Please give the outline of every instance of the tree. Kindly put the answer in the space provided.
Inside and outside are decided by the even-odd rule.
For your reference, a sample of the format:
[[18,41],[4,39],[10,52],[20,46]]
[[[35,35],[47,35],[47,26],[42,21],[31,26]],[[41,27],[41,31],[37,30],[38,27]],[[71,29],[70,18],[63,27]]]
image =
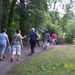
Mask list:
[[9,14],[8,25],[10,28],[11,24],[10,26],[11,22],[12,24],[13,14],[15,6],[17,0],[13,0],[12,4],[11,5],[10,13]]
[[24,0],[20,0],[20,6],[19,4],[20,12],[19,10],[20,18],[19,20],[20,24],[20,28],[22,36],[24,36],[24,32],[25,24],[25,7]]
[[1,26],[2,14],[2,0],[0,0],[0,33],[1,31]]

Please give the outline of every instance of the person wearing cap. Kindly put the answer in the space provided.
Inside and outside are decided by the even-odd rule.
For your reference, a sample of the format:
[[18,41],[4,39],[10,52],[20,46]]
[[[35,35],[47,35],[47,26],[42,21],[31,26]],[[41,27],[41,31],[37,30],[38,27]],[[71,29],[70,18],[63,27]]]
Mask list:
[[31,49],[31,55],[35,54],[34,53],[34,48],[36,44],[36,40],[38,37],[38,35],[36,33],[34,27],[33,29],[32,27],[31,32],[28,39],[28,45],[30,41]]

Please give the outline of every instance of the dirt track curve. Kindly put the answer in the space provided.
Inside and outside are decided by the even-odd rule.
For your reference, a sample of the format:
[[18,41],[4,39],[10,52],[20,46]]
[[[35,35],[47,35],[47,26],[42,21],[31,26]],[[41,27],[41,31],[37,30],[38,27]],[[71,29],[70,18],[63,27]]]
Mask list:
[[[31,46],[25,46],[22,50],[22,55],[20,57],[21,60],[19,61],[16,60],[17,56],[15,54],[14,61],[14,62],[9,61],[11,60],[11,55],[9,54],[7,48],[5,53],[6,57],[5,59],[4,57],[4,61],[0,61],[0,75],[7,75],[8,72],[18,65],[19,65],[23,62],[26,61],[31,58],[39,54],[40,53],[45,52],[43,51],[48,51],[46,50],[41,47],[35,47],[35,52],[33,56],[31,55],[30,54],[30,50],[31,52],[30,47]],[[75,46],[74,44],[70,45],[57,45],[56,47],[69,46]],[[50,45],[48,50],[49,50],[53,49],[51,47],[53,46]],[[1,50],[0,49],[0,51],[1,51]]]

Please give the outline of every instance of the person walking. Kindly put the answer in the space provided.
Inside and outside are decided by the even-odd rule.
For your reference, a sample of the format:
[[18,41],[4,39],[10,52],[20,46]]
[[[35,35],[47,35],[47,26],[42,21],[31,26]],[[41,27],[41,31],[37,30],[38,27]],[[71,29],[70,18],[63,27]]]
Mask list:
[[7,41],[9,46],[10,46],[9,39],[8,40],[8,35],[6,33],[7,31],[4,27],[1,34],[0,32],[0,42],[1,52],[0,61],[3,61],[3,58],[5,58],[5,53],[4,55],[6,47],[6,45]]
[[31,55],[35,54],[34,53],[34,48],[36,44],[36,40],[38,37],[38,35],[36,33],[34,27],[33,29],[32,27],[31,32],[28,39],[28,45],[30,41],[31,49]]
[[43,47],[45,43],[44,38],[46,31],[48,31],[48,29],[46,29],[45,31],[44,29],[43,38],[43,43],[41,47]]
[[52,48],[55,48],[57,39],[56,38],[55,30],[52,35]]
[[11,62],[13,62],[14,55],[17,54],[17,60],[20,60],[19,56],[21,55],[21,46],[23,49],[23,44],[21,35],[19,33],[20,30],[18,29],[16,29],[16,34],[13,35],[12,40],[12,53]]
[[50,35],[47,29],[44,36],[44,41],[45,45],[44,49],[48,49],[49,43],[51,39]]
[[39,36],[38,31],[36,31],[36,33],[38,36],[37,40],[36,41],[39,48],[40,46],[39,41],[40,37],[40,34]]

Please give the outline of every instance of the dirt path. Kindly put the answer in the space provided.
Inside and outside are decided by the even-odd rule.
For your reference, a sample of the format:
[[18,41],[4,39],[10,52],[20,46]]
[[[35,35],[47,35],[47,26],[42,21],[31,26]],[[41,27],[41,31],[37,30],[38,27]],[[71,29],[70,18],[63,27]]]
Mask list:
[[[20,56],[21,60],[19,61],[18,61],[15,59],[17,58],[15,54],[14,61],[14,62],[9,61],[11,60],[11,56],[8,52],[6,48],[5,56],[6,54],[6,58],[4,58],[4,61],[0,61],[0,75],[7,75],[8,72],[18,65],[27,60],[39,54],[40,53],[45,52],[43,51],[48,51],[46,50],[41,47],[37,47],[36,46],[34,55],[30,55],[31,50],[30,47],[31,46],[28,46],[24,47],[22,51],[22,55]],[[56,47],[69,46],[75,46],[74,44],[70,45],[57,45]],[[50,44],[49,49],[50,50],[52,46]]]

